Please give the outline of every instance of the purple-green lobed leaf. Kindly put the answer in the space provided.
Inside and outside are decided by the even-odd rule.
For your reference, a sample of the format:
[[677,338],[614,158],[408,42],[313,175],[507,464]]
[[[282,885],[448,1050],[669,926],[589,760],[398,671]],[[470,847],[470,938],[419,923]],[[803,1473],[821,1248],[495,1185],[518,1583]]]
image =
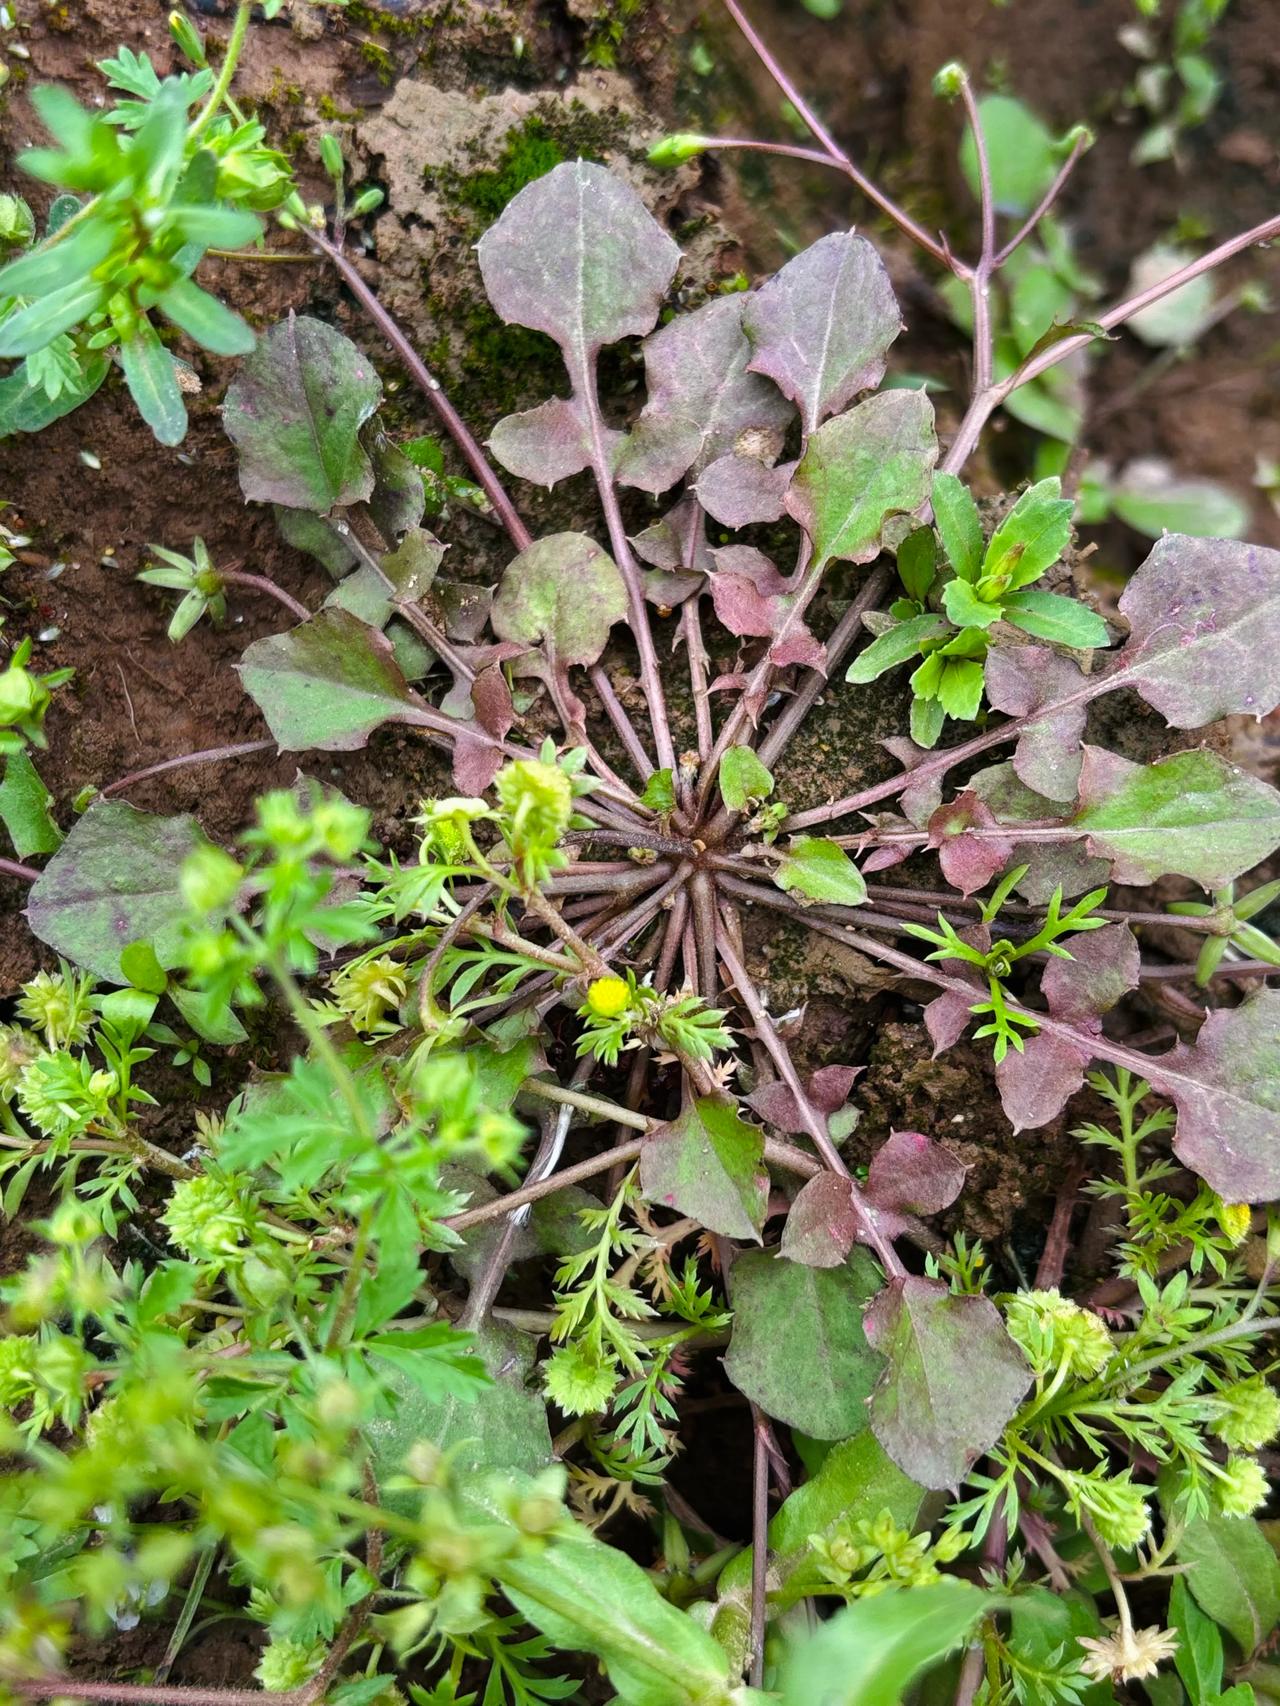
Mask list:
[[909,1275],[890,1284],[873,1301],[864,1318],[868,1342],[888,1359],[869,1406],[871,1427],[887,1454],[909,1475],[926,1487],[940,1489],[956,1486],[980,1456],[996,1442],[1031,1382],[1031,1372],[993,1304],[983,1296],[955,1296],[940,1282]]
[[477,249],[484,286],[501,319],[548,334],[561,346],[575,387],[600,349],[627,336],[649,332],[680,259],[679,248],[648,211],[635,191],[605,168],[583,160],[564,163],[524,187],[482,237]]
[[381,398],[381,384],[371,364],[350,340],[322,321],[291,314],[262,338],[228,391],[223,411],[225,429],[240,454],[240,485],[247,498],[320,513],[369,498],[374,488],[373,466],[358,437],[359,429],[373,414]]
[[1081,807],[1072,826],[1087,835],[1090,853],[1113,860],[1113,878],[1120,883],[1144,884],[1167,874],[1187,876],[1211,889],[1221,887],[1267,857],[1280,843],[1280,792],[1209,750],[1181,752],[1143,767],[1105,749],[1086,746],[1080,784]]
[[713,1097],[701,1097],[687,1104],[676,1118],[651,1133],[641,1153],[640,1180],[644,1197],[694,1218],[710,1231],[726,1237],[759,1241],[768,1198],[769,1180],[763,1165],[763,1136],[759,1129],[742,1120],[732,1103]]
[[652,334],[644,345],[647,401],[616,466],[621,482],[655,492],[665,490],[689,470],[698,471],[736,448],[745,433],[749,447],[759,438],[778,447],[794,410],[767,378],[747,370],[752,348],[743,329],[743,313],[749,299],[737,293],[710,301]]
[[1172,1051],[1143,1063],[1143,1074],[1159,1093],[1169,1096],[1178,1108],[1175,1153],[1227,1201],[1260,1202],[1280,1196],[1280,992],[1267,989],[1256,992],[1237,1007],[1210,1012],[1193,1044],[1179,1043]]
[[930,476],[937,454],[933,408],[923,390],[879,393],[814,431],[787,494],[787,510],[809,536],[815,561],[869,562],[878,554],[884,522],[891,514],[914,511],[930,494]]
[[492,626],[500,638],[534,647],[543,644],[560,664],[593,664],[603,651],[611,627],[625,616],[627,607],[625,585],[613,559],[587,536],[570,532],[550,535],[533,543],[508,564],[492,608]]
[[868,1346],[862,1324],[862,1307],[880,1285],[879,1271],[868,1254],[856,1249],[849,1260],[834,1268],[818,1268],[782,1259],[774,1251],[751,1251],[736,1258],[729,1277],[729,1295],[734,1314],[732,1337],[724,1365],[733,1384],[770,1416],[798,1428],[814,1438],[844,1440],[866,1426],[866,1403],[882,1363]]
[[1118,660],[1127,680],[1173,727],[1196,728],[1235,712],[1261,717],[1280,704],[1280,551],[1237,541],[1209,540],[1170,533],[1161,539],[1129,582],[1119,602],[1119,611],[1130,623],[1130,637]]
[[349,751],[363,747],[374,730],[388,721],[415,721],[421,708],[394,659],[388,639],[344,609],[328,608],[293,629],[258,641],[247,648],[238,667],[246,690],[261,709],[277,745],[283,750]]
[[799,409],[806,432],[811,434],[827,417],[840,411],[859,393],[877,385],[884,374],[886,352],[902,329],[901,317],[887,273],[873,246],[864,238],[845,232],[829,234],[792,259],[747,302],[743,323],[752,346],[751,371],[768,375]]
[[45,867],[31,891],[27,912],[29,927],[39,940],[106,982],[125,984],[120,953],[133,942],[148,941],[161,967],[177,964],[185,909],[179,887],[181,861],[206,840],[192,816],[156,817],[122,802],[100,799],[92,804]]

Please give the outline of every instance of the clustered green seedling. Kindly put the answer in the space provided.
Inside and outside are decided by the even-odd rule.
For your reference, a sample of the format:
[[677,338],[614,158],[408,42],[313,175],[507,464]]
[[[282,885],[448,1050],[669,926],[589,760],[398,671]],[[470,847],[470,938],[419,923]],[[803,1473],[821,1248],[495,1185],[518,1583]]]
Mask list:
[[[350,752],[388,724],[436,749],[450,773],[380,844],[369,811],[311,780],[265,796],[234,850],[103,792],[31,878],[28,923],[61,962],[27,983],[0,1041],[4,1213],[46,1190],[38,1250],[0,1286],[0,1684],[20,1699],[112,1691],[67,1675],[75,1635],[165,1617],[171,1665],[202,1611],[247,1619],[264,1642],[255,1679],[297,1705],[521,1706],[599,1691],[639,1706],[890,1705],[917,1679],[964,1706],[1091,1706],[1156,1675],[1198,1706],[1257,1706],[1280,1608],[1280,1564],[1258,1519],[1280,1404],[1270,1384],[1280,1188],[1280,996],[1223,992],[1277,963],[1261,920],[1275,886],[1235,887],[1280,847],[1280,793],[1197,744],[1140,763],[1085,737],[1094,701],[1134,692],[1176,732],[1277,707],[1280,552],[1174,534],[1161,538],[1105,623],[1071,594],[1071,509],[1053,475],[984,512],[959,477],[993,410],[1152,301],[1149,291],[1087,326],[1051,324],[1001,373],[990,286],[1060,191],[1078,147],[1002,250],[988,141],[967,76],[948,67],[940,86],[966,106],[983,222],[979,258],[967,263],[862,178],[730,0],[726,3],[820,148],[970,294],[974,391],[945,453],[925,389],[881,386],[902,319],[886,272],[866,238],[832,232],[758,286],[662,316],[682,255],[633,188],[597,164],[566,162],[522,189],[478,244],[494,311],[559,345],[565,391],[491,425],[490,455],[520,481],[593,480],[602,526],[533,537],[496,470],[342,249],[342,235],[303,221],[440,413],[471,475],[511,554],[494,587],[456,578],[439,537],[444,464],[380,420],[381,379],[351,339],[307,316],[266,331],[237,371],[222,412],[244,489],[334,580],[318,610],[192,541],[153,547],[146,582],[180,595],[170,634],[184,643],[244,585],[275,596],[290,624],[245,648],[240,676],[282,751]],[[927,1224],[961,1197],[967,1170],[940,1130],[860,1144],[856,1063],[806,1067],[757,967],[759,921],[776,914],[921,992],[935,1048],[990,1042],[996,1088],[1014,1134],[1049,1127],[1087,1087],[1103,1115],[1076,1128],[1117,1216],[1116,1274],[1094,1293],[1066,1294],[1070,1193],[1032,1277]],[[190,207],[219,209],[218,171],[241,122],[186,41],[199,88],[139,85],[114,122],[46,101],[63,146],[47,170],[98,174],[65,244],[94,236],[93,302],[57,327],[79,361],[117,344],[160,408],[173,367],[149,316],[187,302]],[[816,800],[788,753],[817,701],[911,666],[912,713],[898,773]],[[158,1046],[206,1085],[275,1012],[298,1037],[289,1069],[256,1077],[170,1148],[149,1100]],[[726,1401],[751,1419],[751,1519],[724,1540],[674,1466],[695,1413]],[[1116,1022],[1141,983],[1174,985],[1187,1036],[1162,1053]],[[624,425],[599,392],[600,352],[640,337],[646,398]],[[37,738],[48,689],[16,663],[14,741]],[[933,853],[943,891],[867,879]],[[1161,952],[1172,929],[1205,936],[1197,964]],[[1149,909],[1106,904],[1112,886],[1159,887]],[[117,1241],[126,1215],[149,1227],[145,1256]],[[687,710],[676,706],[671,641],[688,664]],[[65,265],[51,239],[15,265]],[[129,1699],[164,1706],[162,1682],[133,1684]],[[634,662],[641,693],[619,691],[619,656]]]

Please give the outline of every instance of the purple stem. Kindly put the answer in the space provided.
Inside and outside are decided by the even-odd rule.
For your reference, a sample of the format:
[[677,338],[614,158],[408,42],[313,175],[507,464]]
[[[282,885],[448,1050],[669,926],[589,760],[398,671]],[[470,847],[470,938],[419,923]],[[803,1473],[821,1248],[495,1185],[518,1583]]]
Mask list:
[[5,857],[0,857],[0,875],[8,876],[20,880],[33,883],[39,879],[41,872],[37,869]]
[[890,1241],[880,1229],[875,1212],[864,1200],[826,1129],[825,1121],[820,1117],[804,1090],[789,1053],[764,1007],[754,983],[736,952],[726,926],[716,930],[716,948],[764,1046],[780,1076],[794,1098],[806,1131],[827,1168],[849,1182],[851,1202],[864,1239],[877,1253],[887,1276],[893,1279],[904,1277],[905,1270]]
[[979,179],[982,235],[980,257],[969,278],[969,283],[973,312],[973,393],[977,395],[989,389],[992,381],[994,357],[994,340],[990,307],[990,282],[995,266],[996,240],[996,216],[989,158],[986,140],[976,100],[967,74],[961,74],[960,91],[975,145]]
[[107,797],[126,790],[137,783],[157,775],[200,764],[218,762],[274,748],[275,743],[272,739],[262,739],[177,756],[130,773],[100,790],[101,797]]
[[1051,210],[1059,197],[1076,164],[1089,145],[1090,139],[1082,134],[1076,141],[1041,200],[1023,224],[996,255],[993,264],[996,269],[1002,268],[1012,255],[1030,235]]
[[633,763],[642,782],[647,782],[657,767],[647,753],[636,729],[615,691],[604,668],[598,663],[590,668],[590,678],[597,691],[607,715]]
[[750,1613],[750,1686],[757,1690],[763,1688],[767,1605],[769,1454],[766,1431],[770,1424],[754,1400],[750,1405],[753,1428],[752,1563]]
[[304,622],[310,619],[312,613],[269,577],[236,569],[226,568],[217,571],[219,577],[225,584],[241,586],[261,592],[273,598],[291,613],[297,621]]
[[676,762],[655,645],[648,617],[643,584],[622,517],[605,440],[594,359],[571,362],[565,354],[572,389],[586,410],[591,436],[592,467],[614,557],[627,589],[629,622],[637,646],[641,678],[660,768],[675,770]]
[[[971,454],[990,415],[1014,390],[1094,342],[1095,333],[1087,332],[1064,339],[1037,354],[1029,355],[1013,374],[978,393],[972,401],[942,466],[944,472],[958,472]],[[1110,331],[1130,320],[1134,315],[1245,250],[1280,235],[1280,216],[1275,216],[1224,242],[1163,280],[1126,299],[1097,318],[1096,325],[1103,331]]]
[[723,1],[738,28],[786,99],[822,146],[832,163],[838,166],[871,202],[875,205],[909,237],[950,270],[959,271],[958,265],[944,245],[926,231],[858,169],[835,141],[745,16],[736,0]]
[[471,469],[518,552],[532,544],[532,537],[480,445],[401,329],[344,251],[319,232],[309,229],[304,232],[312,246],[328,258],[389,344],[393,347],[412,380],[425,395]]

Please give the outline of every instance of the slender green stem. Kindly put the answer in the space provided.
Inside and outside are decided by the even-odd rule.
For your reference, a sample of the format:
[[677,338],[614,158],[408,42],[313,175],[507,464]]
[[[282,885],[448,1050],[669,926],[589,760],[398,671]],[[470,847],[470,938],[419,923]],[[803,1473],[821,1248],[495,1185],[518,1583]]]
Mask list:
[[220,108],[229,90],[245,41],[251,17],[251,0],[240,0],[217,79],[204,105],[197,114],[188,131],[188,141],[199,137]]

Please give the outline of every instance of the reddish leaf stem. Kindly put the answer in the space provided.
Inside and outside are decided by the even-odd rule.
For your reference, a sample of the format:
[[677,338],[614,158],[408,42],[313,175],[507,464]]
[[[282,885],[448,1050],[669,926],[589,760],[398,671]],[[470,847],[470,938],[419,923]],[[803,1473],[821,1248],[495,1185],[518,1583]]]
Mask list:
[[322,233],[310,228],[304,232],[310,244],[329,259],[387,342],[391,345],[415,384],[423,392],[470,467],[518,552],[532,544],[532,537],[479,443],[453,406],[438,381],[423,362],[402,330],[375,294],[345,251]]
[[[1090,346],[1096,334],[1087,331],[1061,340],[1048,348],[1028,356],[1012,374],[976,393],[942,465],[943,471],[958,472],[973,451],[989,417],[1015,390],[1070,356]],[[1275,216],[1226,241],[1156,284],[1122,301],[1096,319],[1096,324],[1106,333],[1126,323],[1138,313],[1249,248],[1280,235],[1280,216]]]
[[0,874],[19,880],[34,883],[40,877],[41,873],[38,869],[5,857],[0,857]]
[[754,983],[734,948],[727,929],[722,924],[716,931],[716,948],[759,1037],[784,1083],[794,1098],[806,1131],[826,1167],[849,1182],[852,1204],[865,1240],[876,1252],[889,1278],[901,1278],[906,1272],[889,1239],[880,1230],[875,1212],[864,1200],[826,1129],[825,1123],[809,1100],[787,1049],[764,1007]]
[[110,797],[154,776],[187,767],[208,763],[214,763],[248,755],[273,748],[275,744],[270,738],[252,741],[189,753],[165,760],[130,773],[100,790],[101,797]]
[[634,765],[643,784],[657,768],[646,751],[635,726],[613,687],[603,666],[596,664],[590,669],[590,678],[600,698],[603,707]]
[[1020,246],[1032,233],[1056,203],[1077,162],[1090,144],[1090,138],[1085,134],[1080,134],[1046,192],[1024,223],[996,254],[993,265],[996,270],[1002,268]]
[[312,613],[308,609],[274,581],[266,576],[231,568],[222,568],[217,571],[220,580],[227,584],[240,586],[263,593],[273,598],[292,614],[297,621],[304,622],[310,619]]
[[863,174],[839,146],[745,16],[736,0],[723,0],[726,8],[744,37],[785,98],[821,145],[831,163],[844,172],[866,197],[909,237],[949,270],[958,271],[959,265],[941,242],[932,236],[872,181]]

